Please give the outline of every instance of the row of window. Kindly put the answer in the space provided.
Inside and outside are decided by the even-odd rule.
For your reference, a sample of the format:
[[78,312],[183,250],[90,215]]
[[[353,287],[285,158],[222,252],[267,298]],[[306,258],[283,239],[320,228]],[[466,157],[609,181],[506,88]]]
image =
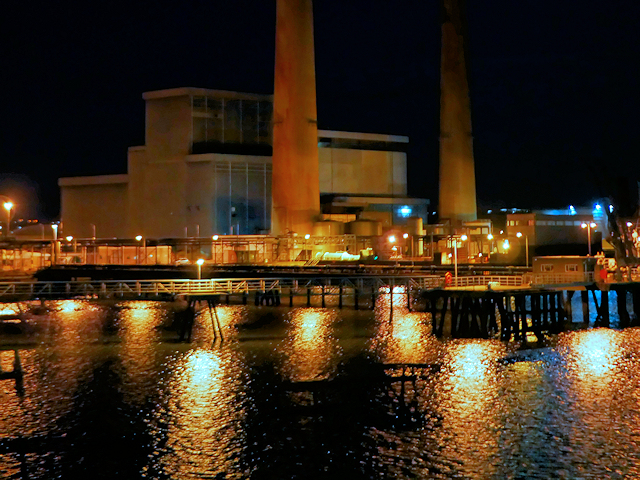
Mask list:
[[[546,273],[553,272],[554,270],[554,264],[541,264],[540,266],[541,272]],[[564,266],[565,268],[565,272],[578,272],[579,270],[578,268],[578,264],[565,264]]]
[[264,101],[202,97],[192,97],[193,127],[193,142],[236,143],[248,144],[271,143],[271,130],[272,102]]
[[509,220],[507,223],[508,226],[518,226],[522,225],[535,226],[533,225],[542,226],[580,226],[585,222],[581,220],[536,220],[538,221],[530,220],[526,221],[514,220]]

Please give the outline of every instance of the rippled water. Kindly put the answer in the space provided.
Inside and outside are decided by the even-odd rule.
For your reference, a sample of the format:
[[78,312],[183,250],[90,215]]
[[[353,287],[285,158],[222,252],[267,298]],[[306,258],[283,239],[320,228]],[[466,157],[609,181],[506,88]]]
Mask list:
[[[170,327],[176,305],[151,302],[127,302],[109,305],[74,301],[52,302],[49,314],[29,315],[29,334],[0,337],[5,344],[14,341],[24,374],[23,386],[11,380],[0,380],[0,478],[219,478],[469,478],[473,479],[582,478],[607,479],[640,478],[640,367],[638,360],[640,330],[592,329],[561,334],[546,348],[520,350],[518,344],[490,340],[440,341],[431,336],[428,314],[404,311],[400,297],[391,312],[388,296],[380,299],[375,311],[231,306],[216,309],[226,340],[213,344],[212,318],[208,308],[199,309],[191,343],[179,343]],[[13,369],[15,350],[6,345],[0,352],[0,365],[5,372]],[[402,364],[416,365],[412,372]]]

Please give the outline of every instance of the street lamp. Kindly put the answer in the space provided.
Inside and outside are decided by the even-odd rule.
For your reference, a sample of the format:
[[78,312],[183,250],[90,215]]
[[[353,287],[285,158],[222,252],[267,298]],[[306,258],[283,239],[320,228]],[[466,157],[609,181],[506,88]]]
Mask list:
[[[142,235],[141,235],[137,235],[135,238],[136,241],[139,242],[143,240],[143,248],[144,264],[148,263],[147,262],[146,240]],[[139,259],[140,255],[139,250],[139,244],[137,247],[138,253],[137,255],[138,259],[137,263],[140,263]]]
[[594,222],[591,222],[587,223],[583,222],[580,226],[584,229],[587,228],[588,236],[588,255],[591,256],[591,229],[596,227],[598,225]]
[[11,217],[11,212],[14,205],[11,201],[7,201],[5,202],[4,203],[4,207],[7,211],[8,216],[6,236],[8,237],[11,231],[10,227]]
[[198,280],[202,279],[201,278],[201,272],[202,266],[204,263],[204,259],[201,258],[196,261],[196,262],[198,270]]
[[[529,253],[528,236],[524,234],[525,240],[525,244],[526,252],[525,250],[526,263],[526,267],[528,267]],[[524,235],[521,232],[517,232],[516,235],[519,239],[520,238]]]
[[[455,237],[453,237],[454,243],[454,270],[455,286],[457,286],[458,282],[457,283],[458,277],[458,264],[457,247],[458,239]],[[466,241],[468,237],[466,236],[468,235],[463,234],[460,238],[461,241]]]
[[55,265],[57,264],[58,250],[58,243],[57,238],[58,230],[58,226],[57,224],[53,224],[51,225],[53,232],[53,238],[52,259],[52,264]]

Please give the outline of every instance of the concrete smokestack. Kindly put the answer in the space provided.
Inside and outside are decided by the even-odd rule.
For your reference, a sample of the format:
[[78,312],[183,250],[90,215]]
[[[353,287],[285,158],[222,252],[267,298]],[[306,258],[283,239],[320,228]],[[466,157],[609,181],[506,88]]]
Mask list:
[[272,235],[282,235],[292,232],[300,234],[311,233],[313,224],[320,212],[316,93],[312,0],[277,0],[275,78],[274,91],[272,197]]
[[441,28],[442,32],[441,61],[440,130],[440,169],[439,216],[441,220],[448,220],[453,224],[477,219],[476,192],[468,79],[465,61],[465,30],[463,20],[464,0],[441,0]]

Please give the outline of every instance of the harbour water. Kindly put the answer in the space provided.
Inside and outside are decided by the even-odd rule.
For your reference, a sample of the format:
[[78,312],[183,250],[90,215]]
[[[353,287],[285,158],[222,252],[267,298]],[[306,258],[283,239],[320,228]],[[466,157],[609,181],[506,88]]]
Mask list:
[[[476,479],[583,478],[606,479],[640,478],[640,329],[594,329],[562,333],[540,348],[523,349],[521,344],[486,340],[438,340],[430,334],[429,314],[405,311],[401,294],[391,310],[388,297],[380,296],[375,311],[247,306],[219,306],[216,311],[224,333],[224,341],[213,343],[212,321],[208,308],[199,309],[191,343],[178,343],[170,327],[176,305],[158,302],[129,302],[102,304],[80,301],[50,302],[50,311],[28,316],[32,331],[15,336],[14,347],[8,346],[10,334],[4,334],[0,360],[2,371],[12,371],[17,352],[23,374],[22,382],[0,380],[0,477],[21,479],[80,478],[222,479],[359,478],[463,478]],[[418,364],[411,372],[402,364]]]

